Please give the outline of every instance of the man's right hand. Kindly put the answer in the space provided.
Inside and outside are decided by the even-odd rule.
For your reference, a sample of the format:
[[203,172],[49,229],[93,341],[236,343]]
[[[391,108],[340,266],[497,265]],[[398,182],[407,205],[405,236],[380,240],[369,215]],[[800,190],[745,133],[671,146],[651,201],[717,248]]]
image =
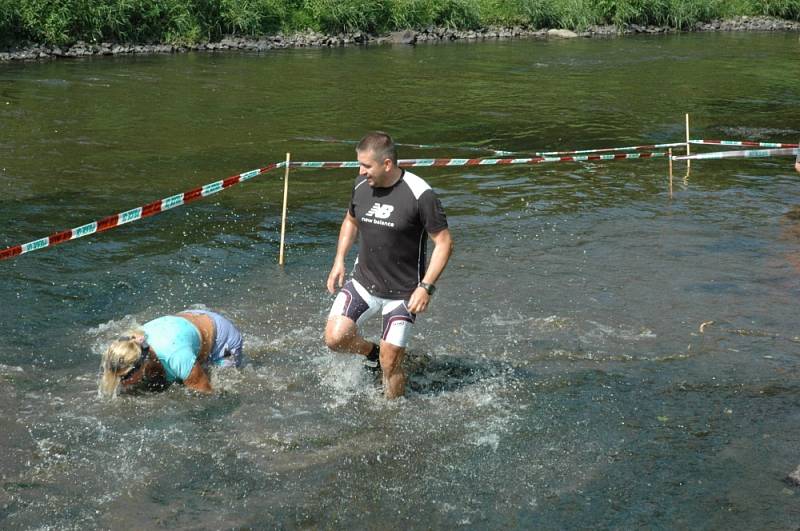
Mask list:
[[327,281],[327,288],[330,294],[335,293],[337,289],[342,287],[344,283],[345,277],[345,267],[343,263],[335,263],[330,272]]

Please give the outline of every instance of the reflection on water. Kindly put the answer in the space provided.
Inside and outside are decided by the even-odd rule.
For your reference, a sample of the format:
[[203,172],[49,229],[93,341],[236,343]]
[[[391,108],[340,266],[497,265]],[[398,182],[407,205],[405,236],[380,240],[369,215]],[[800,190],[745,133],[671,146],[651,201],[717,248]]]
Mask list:
[[[208,199],[131,224],[3,263],[0,374],[0,471],[0,521],[4,528],[146,528],[320,527],[631,528],[636,527],[791,528],[800,517],[784,476],[797,467],[799,342],[795,315],[800,279],[796,178],[789,159],[699,162],[669,196],[665,160],[497,168],[427,168],[419,172],[440,191],[457,245],[430,312],[418,322],[407,359],[408,396],[390,403],[356,359],[326,351],[320,337],[331,298],[323,288],[354,173],[330,170],[292,171],[286,268],[276,267],[282,182],[270,173]],[[348,160],[353,146],[319,139],[357,139],[368,129],[388,129],[401,143],[441,147],[403,147],[402,157],[461,156],[446,145],[528,152],[676,141],[683,137],[682,113],[690,112],[696,137],[797,141],[800,103],[795,36],[750,34],[351,49],[119,58],[1,66],[0,76],[0,246],[25,242],[276,160]],[[134,325],[193,304],[221,309],[243,330],[250,363],[244,370],[213,373],[216,396],[200,398],[179,387],[103,403],[95,391],[100,354],[109,340]]]

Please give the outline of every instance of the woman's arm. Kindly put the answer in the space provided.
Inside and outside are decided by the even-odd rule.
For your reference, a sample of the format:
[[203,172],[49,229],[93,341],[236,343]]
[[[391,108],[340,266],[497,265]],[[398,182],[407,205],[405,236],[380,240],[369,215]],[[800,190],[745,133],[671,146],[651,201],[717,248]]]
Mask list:
[[208,375],[201,365],[199,361],[194,364],[194,365],[187,378],[183,380],[184,386],[205,394],[210,394],[213,390]]

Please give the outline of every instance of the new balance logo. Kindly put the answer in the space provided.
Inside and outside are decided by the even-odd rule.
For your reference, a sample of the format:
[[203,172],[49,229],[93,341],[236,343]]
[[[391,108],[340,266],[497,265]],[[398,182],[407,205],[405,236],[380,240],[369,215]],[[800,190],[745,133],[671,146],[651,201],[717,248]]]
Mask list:
[[389,218],[394,209],[394,206],[386,204],[382,205],[382,204],[376,202],[371,208],[364,216],[372,216],[381,219],[385,219]]

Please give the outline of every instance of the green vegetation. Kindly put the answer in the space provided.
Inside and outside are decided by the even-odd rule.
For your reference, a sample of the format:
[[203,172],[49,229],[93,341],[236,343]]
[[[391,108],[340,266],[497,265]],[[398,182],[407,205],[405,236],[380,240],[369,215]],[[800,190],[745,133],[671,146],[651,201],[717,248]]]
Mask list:
[[457,29],[473,29],[493,25],[580,29],[595,24],[646,24],[686,28],[697,22],[743,15],[766,15],[800,21],[800,0],[0,0],[0,44],[28,42],[66,46],[79,40],[136,43],[164,42],[182,44],[219,40],[224,35],[256,36],[310,29],[334,34],[359,30],[372,33],[411,28],[418,29],[435,26]]

